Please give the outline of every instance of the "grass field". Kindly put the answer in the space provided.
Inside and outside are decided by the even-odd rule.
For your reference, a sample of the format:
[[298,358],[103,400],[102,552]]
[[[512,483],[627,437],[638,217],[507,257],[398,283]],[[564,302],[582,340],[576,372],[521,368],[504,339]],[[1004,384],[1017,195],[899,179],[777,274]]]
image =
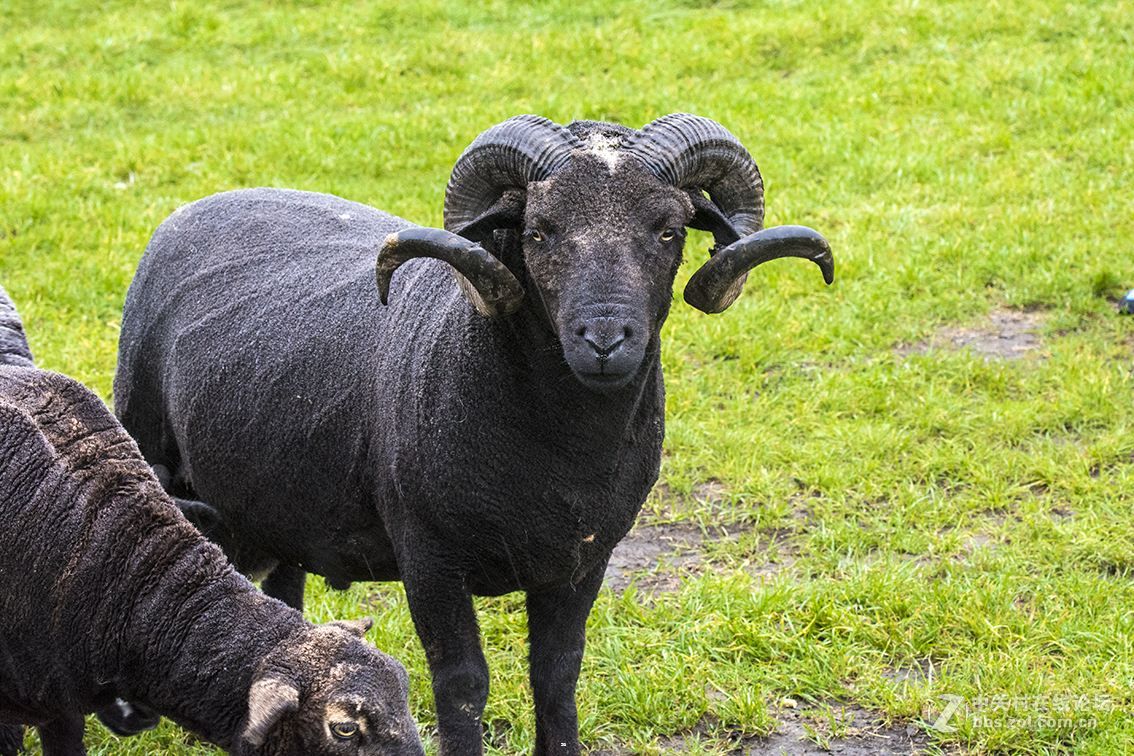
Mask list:
[[[967,753],[1125,753],[1134,747],[1134,317],[1117,316],[1113,301],[1134,279],[1134,2],[746,2],[551,0],[546,2],[150,3],[9,0],[0,5],[0,279],[21,307],[40,364],[84,380],[109,400],[122,298],[149,234],[176,206],[236,186],[272,185],[331,192],[438,226],[447,174],[460,150],[481,130],[515,113],[617,120],[636,127],[668,111],[690,111],[718,119],[749,145],[766,177],[769,223],[805,223],[825,232],[836,252],[838,283],[824,290],[813,266],[785,262],[761,267],[728,313],[710,317],[678,304],[665,330],[669,429],[661,482],[643,522],[701,533],[698,559],[683,561],[676,590],[603,591],[592,617],[579,699],[584,741],[596,751],[724,753],[771,746],[760,738],[793,717],[816,747],[841,740],[871,748],[853,718],[869,712],[928,748]],[[495,753],[522,753],[533,741],[521,596],[479,602],[493,682],[487,711]],[[414,713],[427,731],[433,719],[426,669],[400,586],[363,585],[335,594],[315,578],[308,589],[310,619],[376,616],[372,640],[408,664]],[[212,753],[172,726],[123,742],[91,723],[87,745],[101,755]],[[692,235],[679,287],[705,252],[707,237]]]

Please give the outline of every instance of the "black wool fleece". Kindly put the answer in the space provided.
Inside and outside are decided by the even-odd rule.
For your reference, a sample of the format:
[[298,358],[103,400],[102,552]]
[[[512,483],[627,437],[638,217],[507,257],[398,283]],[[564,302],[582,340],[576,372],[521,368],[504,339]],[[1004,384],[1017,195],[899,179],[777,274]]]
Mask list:
[[[71,378],[34,368],[13,305],[0,288],[0,532],[0,755],[14,754],[22,724],[39,726],[45,754],[82,754],[83,715],[125,698],[156,710],[205,739],[240,754],[337,753],[421,754],[421,747],[407,708],[405,671],[396,662],[357,638],[362,629],[309,625],[298,612],[256,590],[184,517],[162,488],[133,441],[98,397]],[[327,750],[318,741],[326,727],[322,720],[329,690],[358,685],[359,678],[372,679],[385,693],[368,692],[384,728],[401,730],[402,744],[374,750]],[[271,695],[253,696],[253,686],[268,680],[297,694],[297,703],[249,742],[250,710],[270,702]],[[343,682],[342,665],[356,665],[362,671]],[[314,729],[301,721],[318,708]]]

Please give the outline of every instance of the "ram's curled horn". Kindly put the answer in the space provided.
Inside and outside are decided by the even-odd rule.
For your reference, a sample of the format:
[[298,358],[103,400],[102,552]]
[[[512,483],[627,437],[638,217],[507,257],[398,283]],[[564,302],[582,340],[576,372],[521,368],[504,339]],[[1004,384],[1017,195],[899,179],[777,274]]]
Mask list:
[[544,180],[567,164],[573,150],[582,148],[581,142],[565,128],[545,118],[534,115],[520,115],[509,119],[481,133],[466,149],[455,164],[446,191],[444,214],[445,228],[459,234],[493,207],[505,192],[516,189],[524,190],[530,182]]
[[[801,226],[786,226],[763,230],[763,182],[755,161],[735,136],[715,121],[695,115],[678,113],[659,118],[641,129],[626,148],[657,177],[690,192],[696,212],[693,226],[713,231],[716,243],[710,258],[694,275],[685,289],[685,299],[690,305],[709,313],[723,312],[737,297],[745,284],[747,272],[760,263],[781,257],[792,256],[810,259],[819,265],[828,284],[833,281],[834,264],[829,244],[817,231]],[[701,193],[708,193],[711,204]]]
[[823,236],[811,228],[791,225],[768,228],[749,235],[718,251],[691,277],[684,291],[684,299],[692,306],[707,313],[718,313],[727,308],[738,296],[742,288],[748,271],[761,263],[784,257],[799,257],[811,260],[819,266],[828,285],[834,281],[834,263],[829,244]]
[[410,259],[428,257],[441,260],[449,264],[460,274],[457,278],[464,294],[481,314],[488,316],[506,315],[518,309],[524,295],[523,287],[503,263],[476,243],[445,230],[420,227],[413,227],[388,235],[377,255],[376,276],[381,302],[387,305],[392,276],[396,269]]
[[764,211],[762,179],[755,161],[736,137],[719,123],[704,117],[682,113],[664,116],[646,125],[631,138],[626,150],[643,163],[658,178],[697,195],[705,191],[732,228],[720,230],[713,228],[718,246],[724,246],[762,228]]
[[22,321],[15,307],[2,286],[0,286],[0,364],[14,365],[25,367],[34,367],[34,361],[25,336]]

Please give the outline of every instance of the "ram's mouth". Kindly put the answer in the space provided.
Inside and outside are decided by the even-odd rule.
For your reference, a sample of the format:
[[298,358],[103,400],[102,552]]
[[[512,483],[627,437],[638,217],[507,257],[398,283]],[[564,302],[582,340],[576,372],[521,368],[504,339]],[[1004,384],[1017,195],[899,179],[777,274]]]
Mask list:
[[626,386],[633,378],[634,372],[616,374],[604,373],[587,373],[575,372],[576,376],[583,385],[590,389],[605,393]]

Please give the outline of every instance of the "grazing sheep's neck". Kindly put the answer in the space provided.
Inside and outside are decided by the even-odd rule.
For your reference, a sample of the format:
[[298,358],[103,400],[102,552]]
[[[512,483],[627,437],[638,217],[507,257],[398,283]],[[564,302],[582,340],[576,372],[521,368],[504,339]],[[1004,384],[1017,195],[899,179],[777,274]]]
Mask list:
[[129,626],[122,629],[121,667],[117,678],[130,681],[130,688],[119,692],[120,697],[146,704],[207,739],[226,747],[234,743],[246,711],[250,686],[264,657],[281,642],[303,631],[306,626],[299,613],[262,594],[229,567],[217,549],[197,538],[189,549],[171,543],[171,551],[182,552],[163,575],[139,575],[141,586],[136,594]]

